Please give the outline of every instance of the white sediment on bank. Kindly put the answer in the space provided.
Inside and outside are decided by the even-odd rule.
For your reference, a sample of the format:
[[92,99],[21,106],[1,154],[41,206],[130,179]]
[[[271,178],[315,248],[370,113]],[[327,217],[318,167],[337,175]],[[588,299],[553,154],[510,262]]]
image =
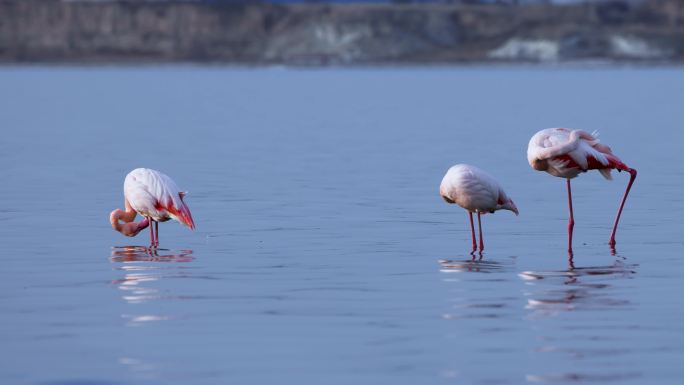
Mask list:
[[525,60],[542,61],[547,62],[559,60],[559,42],[544,39],[528,40],[516,38],[512,38],[501,46],[491,51],[488,56],[494,59],[517,60]]

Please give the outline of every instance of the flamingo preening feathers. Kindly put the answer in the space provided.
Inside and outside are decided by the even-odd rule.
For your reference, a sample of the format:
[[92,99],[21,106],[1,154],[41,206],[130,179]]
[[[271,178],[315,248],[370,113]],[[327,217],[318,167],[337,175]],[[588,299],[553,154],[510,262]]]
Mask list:
[[512,211],[518,216],[518,210],[516,206],[493,177],[479,168],[464,164],[456,164],[449,169],[443,179],[440,186],[440,194],[447,203],[457,204],[468,211],[470,221],[472,241],[472,252],[477,251],[477,246],[473,218],[473,212],[477,213],[479,232],[479,252],[484,250],[481,221],[481,214],[492,213],[498,210],[504,209]]
[[[572,241],[574,225],[571,186],[570,180],[583,172],[596,169],[607,179],[612,179],[610,170],[627,171],[630,175],[630,179],[620,204],[608,244],[614,248],[616,231],[626,200],[637,174],[636,170],[628,166],[613,153],[609,147],[599,142],[597,135],[581,130],[572,130],[565,128],[550,128],[537,132],[531,139],[528,146],[528,161],[533,169],[566,179],[568,195],[569,212],[568,235],[568,251],[572,254]],[[139,168],[132,171],[126,176],[124,184],[125,210],[117,209],[110,213],[110,223],[115,230],[127,236],[134,236],[144,229],[150,226],[151,247],[159,246],[158,223],[174,219],[194,230],[195,225],[188,207],[183,200],[186,194],[180,190],[172,179],[159,171],[143,168]],[[470,222],[472,241],[472,252],[477,251],[477,246],[473,218],[473,213],[477,213],[479,233],[479,249],[481,253],[484,249],[481,221],[481,215],[503,209],[512,211],[518,216],[518,209],[494,178],[479,168],[464,164],[457,164],[448,170],[440,185],[440,194],[446,202],[457,204],[467,210]],[[140,222],[133,222],[138,213],[144,217]]]
[[597,170],[607,179],[612,179],[611,170],[625,171],[630,174],[630,179],[619,207],[609,241],[609,245],[614,249],[616,231],[625,202],[637,174],[636,170],[629,167],[616,156],[612,152],[609,147],[599,142],[596,134],[591,134],[582,130],[572,130],[565,128],[549,128],[537,132],[530,140],[527,154],[529,163],[533,169],[546,172],[557,177],[566,178],[567,184],[569,211],[568,236],[568,252],[572,254],[572,241],[574,222],[572,203],[571,185],[570,180],[579,174],[591,170]]
[[[172,179],[159,171],[145,168],[137,168],[127,175],[124,182],[125,210],[117,209],[110,213],[110,223],[115,230],[127,236],[134,236],[147,227],[150,226],[151,247],[159,246],[158,227],[158,222],[163,222],[174,219],[192,229],[196,228],[189,209],[183,200],[186,193],[181,191]],[[133,222],[137,214],[143,215],[143,220],[139,222]]]

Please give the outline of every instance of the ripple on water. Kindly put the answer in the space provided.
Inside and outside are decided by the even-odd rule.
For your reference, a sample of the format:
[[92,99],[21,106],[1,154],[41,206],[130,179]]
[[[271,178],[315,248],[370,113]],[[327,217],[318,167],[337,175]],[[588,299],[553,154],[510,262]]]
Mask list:
[[441,266],[440,272],[445,273],[469,272],[486,273],[503,272],[514,266],[514,259],[503,262],[485,259],[481,253],[477,255],[473,254],[471,258],[457,259],[443,259],[437,260]]
[[[511,316],[511,303],[516,299],[508,294],[511,293],[500,289],[497,285],[507,285],[514,282],[510,273],[515,265],[515,258],[511,257],[502,261],[485,258],[481,253],[464,259],[442,259],[438,261],[440,265],[440,271],[444,276],[442,281],[448,284],[449,295],[447,300],[449,304],[449,310],[441,315],[443,319],[452,320],[490,320],[487,324],[480,322],[476,325],[482,333],[504,331],[508,329],[497,323],[500,319]],[[477,273],[456,276],[452,273]]]
[[[540,362],[554,358],[563,360],[583,369],[576,372],[544,372],[525,375],[527,381],[537,383],[595,383],[633,380],[641,377],[642,373],[635,371],[630,361],[638,359],[639,351],[634,347],[631,339],[634,335],[622,333],[631,322],[621,314],[635,306],[631,297],[633,286],[630,282],[637,272],[638,265],[629,263],[619,255],[611,265],[576,267],[570,258],[569,269],[546,271],[524,271],[518,274],[524,285],[523,294],[528,299],[524,307],[527,313],[527,320],[535,334],[534,339],[539,342],[531,352]],[[610,345],[606,347],[606,341],[610,341]]]
[[[123,272],[122,276],[112,281],[122,292],[122,299],[129,304],[142,304],[163,299],[183,299],[182,295],[168,294],[152,284],[170,278],[186,278],[191,277],[184,265],[195,260],[192,250],[173,250],[135,246],[114,246],[111,252],[110,261],[118,266],[114,269]],[[121,318],[125,320],[127,326],[141,326],[157,322],[170,320],[178,317],[164,314],[152,314],[145,312],[136,314],[121,314]],[[170,265],[167,263],[179,263]]]
[[191,250],[180,250],[176,251],[172,250],[157,248],[153,248],[141,246],[113,246],[110,258],[111,262],[119,263],[142,262],[190,262],[194,260],[193,251]]
[[119,385],[123,383],[119,382],[115,382],[106,380],[90,379],[69,379],[67,380],[59,380],[43,382],[40,382],[39,385]]
[[627,279],[636,273],[637,265],[627,263],[623,258],[617,258],[613,264],[607,266],[575,267],[571,260],[570,266],[567,270],[547,271],[524,271],[518,274],[529,289],[531,287],[535,289],[524,292],[528,298],[526,308],[539,311],[538,315],[545,312],[553,313],[559,311],[566,311],[584,309],[606,310],[611,308],[629,305],[631,301],[627,298],[622,298],[613,286],[612,281],[616,279]]
[[627,372],[625,373],[567,373],[555,375],[527,375],[526,378],[528,382],[537,383],[586,383],[611,382],[635,379],[641,377],[641,374],[637,372]]

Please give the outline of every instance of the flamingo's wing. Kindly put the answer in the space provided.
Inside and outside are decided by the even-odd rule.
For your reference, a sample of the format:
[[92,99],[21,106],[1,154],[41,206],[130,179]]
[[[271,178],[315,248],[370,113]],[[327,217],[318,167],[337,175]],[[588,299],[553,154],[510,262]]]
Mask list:
[[625,169],[626,166],[617,157],[613,155],[609,147],[599,143],[597,131],[591,134],[582,130],[572,130],[564,128],[553,128],[539,131],[530,141],[528,148],[528,160],[533,168],[536,160],[543,160],[548,162],[549,168],[545,170],[557,176],[568,177],[574,177],[578,172],[594,169],[598,170],[605,178],[612,179],[610,173],[611,168]]
[[126,176],[124,184],[124,194],[126,199],[130,204],[133,209],[142,215],[148,217],[157,216],[158,213],[156,208],[157,200],[151,189],[147,187],[151,185],[150,176],[146,169],[135,169]]
[[181,191],[172,179],[163,173],[158,173],[161,180],[158,189],[159,194],[158,201],[161,208],[166,210],[172,218],[187,226],[193,230],[195,226],[192,216],[188,207],[183,200],[183,198],[186,194],[186,192]]
[[517,215],[519,214],[517,207],[511,198],[506,193],[502,187],[495,178],[483,170],[473,166],[470,166],[470,170],[480,187],[482,194],[487,195],[489,199],[493,199],[496,203],[495,210],[505,209],[512,211]]
[[549,160],[555,157],[565,155],[569,152],[575,150],[578,144],[576,141],[571,140],[570,135],[570,130],[562,128],[551,128],[542,130],[536,133],[529,141],[527,154],[529,163],[534,167],[533,164],[538,160]]
[[485,212],[495,210],[499,196],[499,189],[494,179],[483,171],[473,166],[463,164],[459,164],[450,168],[440,184],[440,192],[442,197],[450,203],[455,203],[469,211],[480,211]]
[[124,186],[125,194],[134,209],[144,215],[150,216],[153,218],[166,218],[170,217],[176,220],[192,229],[195,227],[189,208],[183,201],[183,197],[185,193],[180,191],[178,187],[172,179],[166,175],[155,170],[139,168],[128,174]]
[[596,132],[591,135],[586,133],[582,138],[580,145],[576,151],[577,157],[581,157],[583,162],[578,162],[583,170],[597,169],[607,180],[612,180],[611,169],[626,170],[630,168],[621,161],[618,157],[614,155],[609,147],[600,143],[596,136]]

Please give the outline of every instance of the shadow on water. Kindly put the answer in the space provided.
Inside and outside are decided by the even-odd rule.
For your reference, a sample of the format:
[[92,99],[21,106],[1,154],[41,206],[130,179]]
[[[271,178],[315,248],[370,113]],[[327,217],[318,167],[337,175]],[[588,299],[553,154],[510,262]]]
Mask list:
[[[123,272],[122,276],[112,281],[123,293],[122,297],[128,304],[140,304],[162,299],[182,299],[182,296],[168,294],[152,284],[167,278],[186,278],[191,277],[184,265],[178,265],[192,262],[195,258],[192,250],[181,250],[177,251],[139,246],[114,246],[111,252],[110,261],[116,265],[115,270]],[[126,320],[126,326],[140,326],[151,322],[167,320],[175,317],[169,315],[151,314],[144,313],[142,314],[122,314],[121,317]]]
[[631,290],[634,285],[629,282],[637,272],[638,265],[629,263],[625,257],[611,253],[615,259],[612,264],[600,266],[577,266],[571,254],[568,260],[568,268],[564,270],[534,271],[524,271],[518,274],[525,285],[523,293],[526,299],[524,309],[527,314],[526,321],[532,329],[539,344],[533,352],[541,362],[553,357],[569,360],[579,370],[556,372],[550,368],[542,369],[550,372],[527,374],[526,381],[536,383],[594,383],[632,380],[641,377],[641,373],[637,372],[622,359],[632,353],[628,330],[636,325],[625,325],[622,314],[636,306],[631,299]]

